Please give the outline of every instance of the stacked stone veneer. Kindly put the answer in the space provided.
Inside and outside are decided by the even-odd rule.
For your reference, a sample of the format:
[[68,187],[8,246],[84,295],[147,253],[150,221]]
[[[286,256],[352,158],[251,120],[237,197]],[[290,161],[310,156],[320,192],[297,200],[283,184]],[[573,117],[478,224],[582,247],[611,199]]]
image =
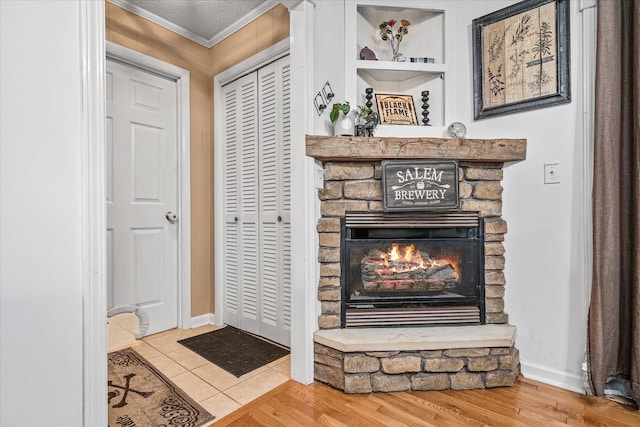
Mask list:
[[[343,352],[315,342],[315,378],[348,393],[361,393],[375,391],[470,389],[513,385],[519,370],[519,352],[513,347],[487,347],[420,351],[366,352]],[[381,161],[325,161],[324,166],[324,187],[317,192],[321,203],[321,217],[318,222],[320,275],[317,297],[321,303],[321,314],[318,319],[319,329],[339,328],[341,316],[340,263],[340,219],[348,212],[383,212],[382,170]],[[504,311],[504,287],[506,282],[503,270],[505,265],[503,240],[508,227],[502,216],[502,194],[503,162],[464,162],[459,163],[459,193],[462,211],[477,211],[485,220],[485,292],[486,324],[507,324],[508,316]]]
[[[318,290],[318,298],[321,303],[321,314],[318,319],[319,329],[340,328],[341,305],[340,276],[341,272],[340,259],[340,220],[348,211],[367,212],[383,212],[382,191],[382,171],[381,162],[377,162],[324,162],[324,187],[317,192],[321,201],[321,217],[318,222],[320,275]],[[507,229],[507,223],[501,218],[502,206],[502,191],[503,163],[459,162],[459,193],[462,211],[478,211],[485,221],[485,293],[486,323],[495,324],[504,324],[508,322],[508,317],[504,310],[504,287],[506,282],[503,270],[505,265],[503,240]]]
[[389,392],[415,390],[442,390],[447,389],[460,390],[512,386],[519,372],[519,351],[513,347],[493,347],[419,351],[357,352],[346,353],[315,342],[315,378],[347,393]]

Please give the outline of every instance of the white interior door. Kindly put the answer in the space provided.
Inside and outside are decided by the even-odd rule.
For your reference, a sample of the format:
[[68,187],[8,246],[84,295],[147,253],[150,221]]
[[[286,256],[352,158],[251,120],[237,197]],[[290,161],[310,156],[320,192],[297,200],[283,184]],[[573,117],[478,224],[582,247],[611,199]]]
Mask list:
[[290,268],[291,264],[290,207],[289,59],[286,57],[230,83],[223,87],[224,105],[224,211],[223,264],[217,268],[224,268],[224,322],[286,345],[290,345],[290,310],[291,302]]
[[291,283],[291,242],[290,211],[291,203],[290,180],[290,86],[289,57],[287,56],[258,70],[259,127],[260,215],[260,269],[261,275],[260,312],[260,332],[262,336],[285,345],[290,345]]
[[148,335],[176,327],[178,310],[177,299],[178,274],[177,197],[177,95],[176,82],[112,61],[108,59],[106,76],[107,216],[107,252],[108,308],[124,305],[137,305],[143,308],[149,317]]

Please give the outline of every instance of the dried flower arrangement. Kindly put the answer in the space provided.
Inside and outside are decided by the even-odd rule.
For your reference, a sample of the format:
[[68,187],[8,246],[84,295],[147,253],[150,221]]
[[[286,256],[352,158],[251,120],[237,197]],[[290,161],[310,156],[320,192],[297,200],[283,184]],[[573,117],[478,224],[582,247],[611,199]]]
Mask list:
[[400,20],[401,25],[394,36],[393,32],[393,28],[398,21],[391,19],[393,20],[384,21],[379,25],[381,38],[384,41],[389,41],[393,54],[392,61],[404,61],[404,56],[398,52],[400,43],[405,35],[408,33],[408,26],[412,24],[408,21],[404,19]]

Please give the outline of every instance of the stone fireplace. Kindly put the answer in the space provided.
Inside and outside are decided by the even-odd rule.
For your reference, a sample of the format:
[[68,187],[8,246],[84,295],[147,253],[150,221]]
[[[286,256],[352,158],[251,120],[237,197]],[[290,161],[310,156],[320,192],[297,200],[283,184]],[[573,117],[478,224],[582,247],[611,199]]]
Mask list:
[[[307,155],[321,162],[324,172],[324,186],[319,192],[321,216],[318,222],[320,275],[317,294],[322,307],[314,340],[316,378],[348,393],[379,391],[467,389],[513,385],[519,370],[518,350],[514,347],[515,326],[509,325],[503,299],[506,282],[503,270],[505,263],[503,241],[508,227],[502,216],[502,179],[504,162],[525,160],[526,141],[521,139],[497,140],[422,138],[378,138],[307,136]],[[452,159],[458,161],[460,209],[435,213],[414,212],[410,213],[384,212],[381,161],[394,159]],[[394,250],[408,255],[404,264],[421,265],[416,272],[390,273],[383,267]],[[480,261],[473,264],[456,258],[458,253]],[[410,245],[415,253],[407,254]],[[399,303],[399,296],[408,297]]]

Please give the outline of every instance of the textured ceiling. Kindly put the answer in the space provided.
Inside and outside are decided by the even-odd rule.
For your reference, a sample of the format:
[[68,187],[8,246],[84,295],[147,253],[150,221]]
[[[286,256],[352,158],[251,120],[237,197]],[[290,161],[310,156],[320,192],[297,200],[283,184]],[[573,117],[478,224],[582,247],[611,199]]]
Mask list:
[[144,10],[192,33],[206,40],[214,38],[221,32],[267,2],[267,0],[120,0],[113,3],[119,4],[124,2]]

